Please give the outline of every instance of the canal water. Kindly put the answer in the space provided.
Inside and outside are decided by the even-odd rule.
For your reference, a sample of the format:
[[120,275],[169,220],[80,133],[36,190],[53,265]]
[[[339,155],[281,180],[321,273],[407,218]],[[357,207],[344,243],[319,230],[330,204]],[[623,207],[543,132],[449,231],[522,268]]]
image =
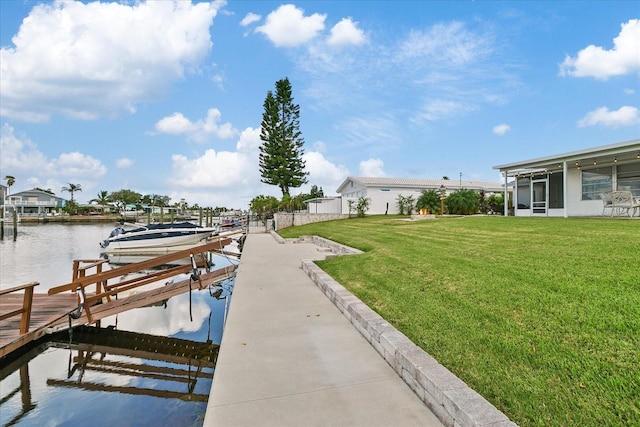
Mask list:
[[[100,329],[84,328],[51,336],[26,352],[0,360],[0,425],[74,426],[90,424],[94,426],[202,426],[224,322],[233,289],[233,278],[217,286],[176,296],[158,305],[133,310],[102,320]],[[116,224],[69,225],[65,224],[22,224],[15,242],[12,233],[0,243],[0,290],[33,281],[40,282],[35,291],[43,293],[50,288],[71,282],[73,259],[96,259],[101,257],[100,243]],[[215,269],[238,262],[214,255]]]

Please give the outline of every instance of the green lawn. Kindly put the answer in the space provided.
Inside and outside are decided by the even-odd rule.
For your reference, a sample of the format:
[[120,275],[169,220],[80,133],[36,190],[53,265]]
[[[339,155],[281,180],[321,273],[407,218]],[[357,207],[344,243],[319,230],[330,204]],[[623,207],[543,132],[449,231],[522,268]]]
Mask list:
[[623,219],[476,217],[405,221],[396,216],[372,216],[367,218],[332,221],[281,230],[281,236],[317,235],[366,251],[362,255],[338,257],[318,262],[320,267],[521,426],[640,426],[640,221]]

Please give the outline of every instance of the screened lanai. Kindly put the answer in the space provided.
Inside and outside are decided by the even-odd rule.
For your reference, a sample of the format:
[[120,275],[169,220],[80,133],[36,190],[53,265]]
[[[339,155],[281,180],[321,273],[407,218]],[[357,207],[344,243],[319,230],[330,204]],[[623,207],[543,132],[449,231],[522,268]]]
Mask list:
[[[635,199],[640,198],[640,139],[628,141],[550,156],[495,166],[493,168],[501,172],[505,181],[505,189],[511,180],[512,198],[505,205],[505,215],[511,214],[518,216],[596,216],[603,215],[603,195],[616,191],[630,191]],[[504,193],[507,201],[508,194]]]

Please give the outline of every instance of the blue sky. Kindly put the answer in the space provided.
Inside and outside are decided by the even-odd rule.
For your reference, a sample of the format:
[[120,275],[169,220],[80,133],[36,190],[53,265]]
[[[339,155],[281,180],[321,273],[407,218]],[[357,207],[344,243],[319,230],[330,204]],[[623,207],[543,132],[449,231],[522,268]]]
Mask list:
[[191,2],[187,1],[51,2],[9,0],[0,2],[0,128],[1,134],[0,175],[16,177],[11,193],[36,187],[47,188],[68,199],[60,189],[70,183],[83,186],[75,198],[85,203],[102,191],[130,189],[143,194],[169,195],[174,203],[183,198],[190,204],[244,208],[258,194],[281,196],[277,187],[261,184],[258,167],[259,131],[265,96],[285,76],[292,84],[294,100],[299,106],[309,183],[292,193],[306,192],[315,184],[331,196],[348,175],[437,179],[445,177],[502,182],[495,165],[640,138],[640,5],[633,1],[302,1],[295,2],[249,1]]

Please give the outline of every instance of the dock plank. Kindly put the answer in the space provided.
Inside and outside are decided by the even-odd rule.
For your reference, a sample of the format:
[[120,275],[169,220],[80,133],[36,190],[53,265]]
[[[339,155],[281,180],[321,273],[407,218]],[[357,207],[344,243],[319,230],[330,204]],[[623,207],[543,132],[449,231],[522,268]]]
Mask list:
[[[66,319],[68,313],[74,310],[77,306],[77,296],[73,294],[48,295],[44,293],[34,293],[33,302],[29,332],[22,334],[19,333],[21,316],[14,316],[8,319],[4,320],[0,323],[0,358],[22,346],[43,336],[51,323],[63,318]],[[0,299],[0,314],[4,314],[22,308],[23,300],[23,293],[14,293],[13,294],[3,295]]]

